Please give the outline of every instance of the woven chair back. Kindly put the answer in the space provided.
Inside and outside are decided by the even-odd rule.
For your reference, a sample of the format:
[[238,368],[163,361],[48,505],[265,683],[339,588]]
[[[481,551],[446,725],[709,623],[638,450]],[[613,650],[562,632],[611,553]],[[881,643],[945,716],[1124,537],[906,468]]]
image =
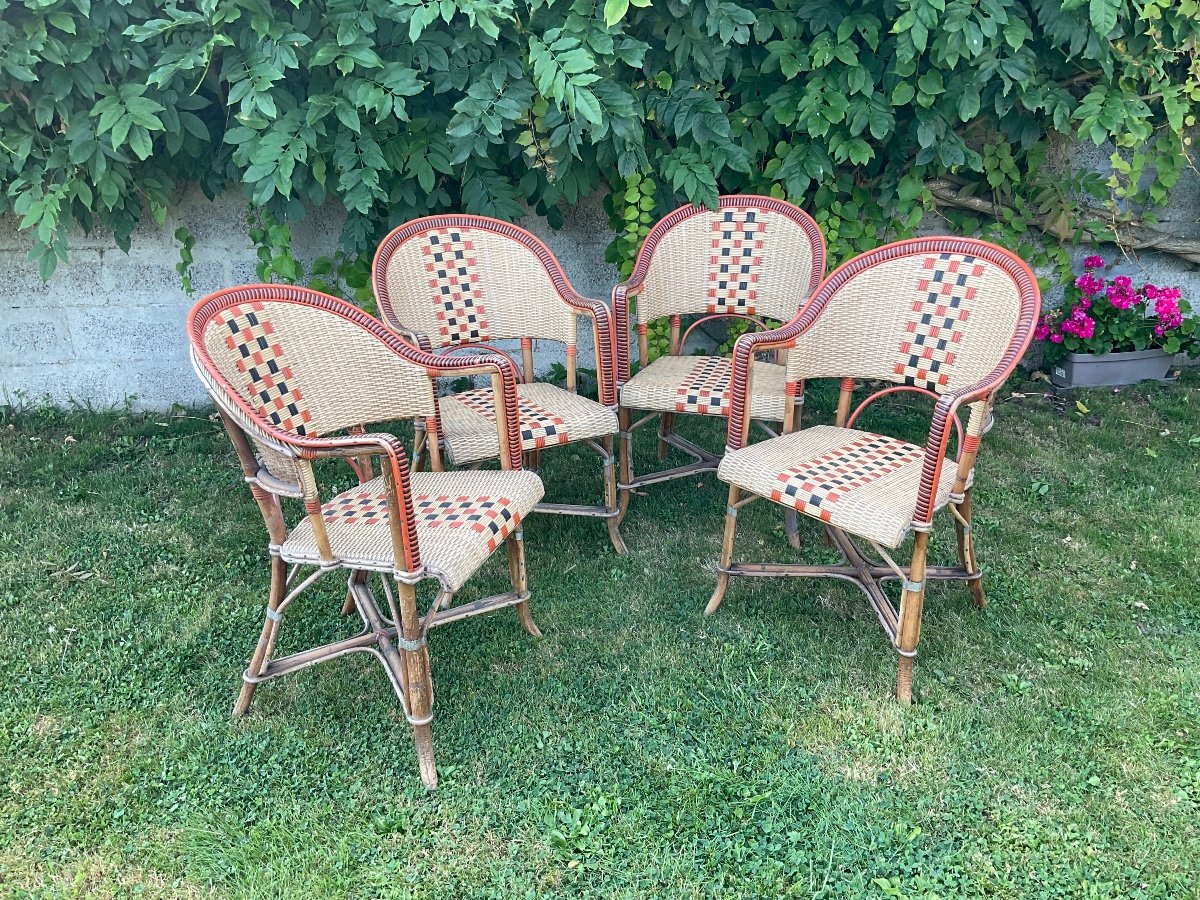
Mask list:
[[808,214],[792,204],[766,197],[750,195],[721,196],[717,210],[691,206],[682,207],[661,220],[646,237],[629,283],[641,286],[637,293],[637,321],[644,324],[667,315],[706,314],[731,314],[789,320],[813,292],[825,271],[826,245],[818,227]]
[[940,394],[974,384],[1003,365],[1015,363],[1028,344],[1039,306],[1037,283],[1027,265],[1011,252],[983,241],[958,238],[925,238],[894,243],[863,254],[838,268],[818,289],[809,308],[818,319],[799,336],[788,356],[788,378],[842,377],[883,380]]
[[270,436],[274,429],[299,437],[316,437],[366,423],[437,414],[428,377],[420,366],[399,358],[384,342],[390,337],[382,325],[355,307],[309,290],[282,285],[252,285],[218,292],[200,301],[190,313],[189,330],[194,367],[218,405],[236,416],[271,474],[287,482],[300,481],[290,453]]
[[458,215],[419,218],[396,229],[382,242],[375,256],[373,279],[380,315],[397,332],[412,335],[431,349],[527,337],[559,341],[573,348],[577,343],[577,315],[559,297],[564,293],[575,294],[551,251],[535,235],[507,223],[485,217]]

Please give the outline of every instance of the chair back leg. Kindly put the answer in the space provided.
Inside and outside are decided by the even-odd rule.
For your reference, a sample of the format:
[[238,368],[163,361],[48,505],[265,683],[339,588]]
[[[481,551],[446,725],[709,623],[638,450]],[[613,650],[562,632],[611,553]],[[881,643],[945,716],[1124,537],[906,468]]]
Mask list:
[[986,607],[986,598],[976,554],[972,526],[972,514],[973,504],[971,487],[963,491],[964,500],[955,507],[958,514],[955,518],[955,522],[959,559],[963,568],[971,576],[967,582],[968,588],[973,602],[978,608]]

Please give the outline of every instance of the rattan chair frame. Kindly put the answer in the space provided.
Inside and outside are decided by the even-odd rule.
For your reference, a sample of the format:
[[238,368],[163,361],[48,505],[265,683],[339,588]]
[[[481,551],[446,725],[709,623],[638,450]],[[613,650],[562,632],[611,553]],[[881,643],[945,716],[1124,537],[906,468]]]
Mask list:
[[[620,431],[619,523],[626,517],[633,491],[658,483],[716,471],[723,456],[679,435],[675,428],[676,416],[688,413],[648,411],[637,417],[638,410],[619,404]],[[612,295],[615,375],[613,379],[618,392],[631,378],[630,339],[631,302],[643,290],[657,251],[671,231],[695,216],[711,212],[702,206],[684,205],[661,219],[647,234],[628,280],[615,286]],[[796,288],[797,311],[809,300],[825,272],[827,247],[819,226],[806,212],[792,204],[761,195],[721,195],[716,210],[762,208],[786,217],[798,224],[807,235],[811,245],[812,261],[809,282]],[[663,460],[672,446],[694,461],[667,469],[639,475],[634,473],[633,432],[657,421],[657,458]],[[767,330],[763,316],[730,312],[699,314],[684,330],[683,315],[670,313],[669,356],[683,356],[689,335],[703,323],[725,319],[743,320],[760,329]],[[804,399],[802,382],[790,381],[785,384],[786,400],[778,431],[759,419],[758,425],[768,437],[795,430],[800,424]],[[639,314],[635,322],[640,367],[649,365],[648,325]],[[792,511],[784,513],[788,541],[798,547],[797,517]],[[696,263],[710,254],[708,248],[696,248]]]
[[[589,323],[596,355],[596,370],[599,403],[616,410],[611,315],[605,303],[582,296],[574,289],[553,252],[532,233],[510,223],[484,216],[456,214],[422,217],[403,224],[387,235],[378,247],[373,261],[372,280],[381,320],[405,340],[429,352],[436,352],[430,336],[405,322],[401,299],[393,296],[387,273],[393,258],[404,243],[439,228],[472,228],[510,239],[537,259],[561,301],[574,317],[572,335],[577,334],[580,318]],[[537,508],[539,512],[604,519],[614,551],[622,555],[628,551],[620,532],[614,432],[597,438],[571,439],[561,446],[584,444],[601,458],[604,502],[600,505],[541,502]],[[442,470],[445,440],[440,414],[432,422],[416,421],[418,432],[413,458],[414,469],[420,470],[427,454],[432,470]],[[577,348],[572,340],[564,342],[565,390],[578,394]],[[534,384],[533,336],[520,336],[521,361],[518,368],[523,384]],[[443,349],[444,354],[466,351],[508,354],[486,341],[470,341]],[[525,451],[525,467],[539,472],[541,450]],[[522,284],[504,285],[518,292]]]
[[[850,428],[864,409],[881,396],[909,390],[935,398],[912,524],[914,535],[909,566],[900,566],[880,544],[871,542],[877,556],[861,548],[848,532],[825,523],[826,538],[843,556],[840,565],[813,565],[734,562],[733,551],[739,510],[763,497],[730,483],[716,587],[704,613],[711,616],[720,606],[732,577],[807,577],[846,580],[860,588],[871,604],[898,657],[897,698],[903,704],[911,704],[913,668],[919,642],[926,585],[931,580],[965,580],[973,603],[981,609],[987,603],[972,528],[974,467],[983,434],[990,429],[996,395],[1029,346],[1041,303],[1037,280],[1026,263],[1007,250],[980,240],[950,237],[927,237],[891,243],[847,261],[827,277],[808,304],[792,321],[774,331],[743,335],[735,344],[727,453],[747,445],[750,421],[747,413],[752,387],[752,362],[756,354],[794,348],[800,336],[819,329],[822,313],[846,284],[872,267],[910,255],[937,253],[967,254],[987,260],[1008,274],[1015,286],[1020,307],[1016,323],[1003,354],[995,368],[975,383],[939,394],[911,385],[894,385],[872,392],[851,412],[857,380],[841,378],[835,425]],[[946,508],[954,520],[959,566],[929,566],[926,561],[930,531],[950,438],[957,431],[954,481]],[[898,609],[883,590],[884,584],[895,579],[903,583]],[[957,411],[968,406],[971,414],[964,432]]]
[[[392,433],[367,433],[368,422],[351,427],[351,434],[338,437],[306,437],[276,426],[247,403],[240,391],[227,380],[205,347],[205,331],[215,315],[233,305],[261,301],[297,303],[350,322],[393,354],[399,367],[424,372],[433,396],[436,377],[486,375],[493,383],[502,469],[520,469],[522,464],[516,414],[516,370],[502,354],[469,358],[441,358],[408,344],[358,307],[305,288],[269,284],[242,286],[219,291],[200,300],[190,312],[188,327],[193,367],[209,391],[235,449],[246,481],[263,517],[270,538],[271,580],[263,627],[233,709],[235,719],[246,714],[258,685],[354,652],[370,653],[382,664],[412,728],[422,781],[430,790],[438,784],[432,739],[433,687],[426,637],[431,628],[507,607],[515,607],[523,629],[533,636],[541,635],[530,613],[522,531],[518,528],[504,540],[513,590],[454,607],[454,593],[438,574],[424,567],[418,542],[406,448]],[[312,462],[328,458],[345,459],[362,484],[374,478],[376,461],[385,486],[394,564],[390,571],[373,571],[336,557],[331,548]],[[275,645],[287,607],[310,587],[335,571],[349,571],[343,616],[358,612],[363,629],[352,637],[276,658]],[[287,565],[280,552],[289,534],[282,501],[287,497],[302,500],[322,556],[319,565]],[[261,456],[264,451],[289,459],[299,476],[294,484],[271,473]],[[439,580],[435,598],[424,614],[418,610],[417,585],[430,578]],[[377,575],[387,604],[382,605],[369,584]],[[347,358],[347,390],[353,390],[353,358]]]

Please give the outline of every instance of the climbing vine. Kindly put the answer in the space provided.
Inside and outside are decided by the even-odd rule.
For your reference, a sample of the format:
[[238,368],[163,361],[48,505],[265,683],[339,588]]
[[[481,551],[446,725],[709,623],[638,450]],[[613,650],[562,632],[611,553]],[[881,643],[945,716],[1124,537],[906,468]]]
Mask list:
[[[945,208],[957,227],[990,227],[1010,245],[1147,237],[1154,213],[1189,162],[1200,92],[1200,0],[776,0],[760,4],[710,0],[174,0],[0,0],[0,204],[33,239],[32,257],[45,278],[68,256],[71,225],[108,228],[124,248],[139,221],[162,221],[182,185],[196,183],[209,195],[238,187],[261,217],[264,274],[323,281],[362,296],[361,257],[394,224],[415,215],[456,209],[513,219],[531,209],[558,223],[562,207],[599,188],[611,191],[610,210],[618,219],[617,260],[631,259],[633,230],[682,201],[712,204],[720,191],[754,191],[788,198],[812,210],[829,237],[832,261],[913,230],[928,210]],[[331,197],[347,209],[339,254],[302,273],[282,230]],[[1075,137],[1111,148],[1111,176],[1081,192],[1059,189],[1074,178],[1067,163],[1047,164],[1056,140]]]

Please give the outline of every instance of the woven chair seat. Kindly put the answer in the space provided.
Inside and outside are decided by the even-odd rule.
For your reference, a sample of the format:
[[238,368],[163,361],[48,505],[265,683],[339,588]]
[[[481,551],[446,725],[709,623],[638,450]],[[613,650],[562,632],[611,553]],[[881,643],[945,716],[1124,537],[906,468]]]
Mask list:
[[[621,388],[620,401],[624,408],[660,412],[674,412],[729,416],[730,406],[731,361],[727,358],[703,356],[668,356],[660,357],[642,369]],[[771,421],[782,421],[787,400],[785,385],[786,366],[763,361],[755,361],[752,379],[751,417]]]
[[[456,592],[518,526],[543,496],[543,484],[535,473],[519,470],[493,472],[448,472],[414,473],[410,476],[417,536],[422,563],[427,573],[437,577],[447,589]],[[395,568],[384,484],[380,477],[343,492],[321,506],[333,555],[346,566],[389,572]],[[287,563],[322,564],[311,523],[306,517],[290,534],[281,548],[281,556]]]
[[[615,434],[619,428],[616,413],[597,402],[546,383],[518,384],[518,403],[522,450],[533,450]],[[456,465],[464,465],[497,457],[499,450],[491,388],[484,388],[443,397],[440,401],[441,424],[450,461]]]
[[[846,531],[891,548],[897,548],[911,529],[925,455],[923,448],[890,437],[854,429],[823,425],[804,429],[726,453],[717,473],[720,479]],[[943,466],[934,507],[939,509],[948,503],[956,474],[953,465]]]

